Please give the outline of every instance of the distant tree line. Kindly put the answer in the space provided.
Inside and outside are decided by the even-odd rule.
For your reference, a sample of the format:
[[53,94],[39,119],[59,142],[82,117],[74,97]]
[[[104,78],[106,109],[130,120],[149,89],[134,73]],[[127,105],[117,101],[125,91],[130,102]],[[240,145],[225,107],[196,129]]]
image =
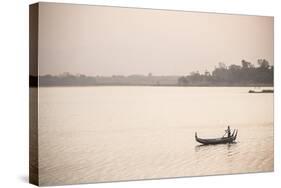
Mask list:
[[245,60],[241,60],[241,65],[237,65],[233,64],[227,67],[224,63],[219,63],[218,67],[216,67],[211,73],[206,70],[204,74],[200,74],[197,70],[197,72],[191,72],[189,75],[180,77],[178,80],[178,85],[183,86],[273,86],[273,78],[274,66],[269,64],[269,62],[265,59],[258,59],[256,68],[252,63]]
[[59,75],[49,75],[51,74],[36,76],[30,76],[30,82],[29,80],[30,87],[47,86],[87,86],[110,85],[154,86],[273,86],[273,75],[274,69],[273,65],[270,65],[268,61],[264,59],[259,59],[257,62],[257,66],[255,66],[250,62],[243,60],[241,61],[241,65],[237,65],[233,64],[227,67],[224,63],[219,63],[212,72],[206,71],[202,74],[198,72],[192,72],[186,76],[156,76],[149,73],[146,75],[132,75],[126,76],[122,75],[104,76],[89,76],[81,74],[72,74],[67,72]]
[[95,77],[91,76],[87,76],[82,74],[78,74],[74,75],[67,72],[64,73],[59,75],[52,75],[48,74],[48,75],[39,76],[39,81],[37,77],[33,76],[30,77],[30,86],[36,86],[37,83],[35,82],[39,82],[39,86],[89,86],[94,85],[96,84],[96,80]]
[[35,76],[30,76],[30,86],[33,87],[42,86],[82,86],[117,85],[130,85],[135,86],[133,85],[142,86],[175,86],[178,84],[178,80],[179,76],[155,76],[150,73],[147,75],[132,75],[126,76],[122,75],[104,76],[88,76],[81,74],[71,74],[67,72],[59,75],[40,75],[39,78]]

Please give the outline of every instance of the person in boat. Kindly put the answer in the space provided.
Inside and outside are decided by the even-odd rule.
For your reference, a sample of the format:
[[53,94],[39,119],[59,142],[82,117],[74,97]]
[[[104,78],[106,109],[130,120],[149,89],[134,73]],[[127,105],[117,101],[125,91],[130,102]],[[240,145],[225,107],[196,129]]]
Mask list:
[[231,131],[230,126],[228,126],[226,131],[228,139],[229,138],[231,137]]

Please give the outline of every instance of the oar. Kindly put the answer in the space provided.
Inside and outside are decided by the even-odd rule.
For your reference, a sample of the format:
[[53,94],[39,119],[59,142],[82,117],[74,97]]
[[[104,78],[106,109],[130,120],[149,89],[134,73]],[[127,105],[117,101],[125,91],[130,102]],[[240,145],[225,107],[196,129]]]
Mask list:
[[236,131],[236,129],[234,129],[232,134],[231,137],[233,137]]
[[226,135],[227,131],[225,129],[225,132],[223,136],[221,137],[224,137]]

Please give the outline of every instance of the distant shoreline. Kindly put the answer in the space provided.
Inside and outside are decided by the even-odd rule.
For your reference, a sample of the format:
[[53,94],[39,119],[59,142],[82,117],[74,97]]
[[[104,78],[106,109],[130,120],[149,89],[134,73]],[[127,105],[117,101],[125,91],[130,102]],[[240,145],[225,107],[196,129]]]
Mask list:
[[101,86],[139,86],[162,87],[273,87],[274,83],[274,66],[269,64],[268,60],[260,59],[257,62],[258,66],[256,67],[250,62],[243,60],[241,62],[241,66],[233,64],[227,67],[224,63],[219,63],[219,66],[217,67],[211,72],[206,71],[202,74],[198,72],[192,72],[188,75],[178,76],[180,75],[152,75],[152,73],[148,73],[147,75],[142,75],[134,74],[126,76],[122,75],[102,76],[89,76],[82,74],[72,74],[67,72],[57,75],[29,75],[29,83],[30,87],[78,87]]
[[39,85],[38,87],[36,86],[30,86],[28,87],[33,88],[56,87],[274,87],[274,85],[258,85],[253,84],[249,85],[192,85],[188,86],[174,85]]

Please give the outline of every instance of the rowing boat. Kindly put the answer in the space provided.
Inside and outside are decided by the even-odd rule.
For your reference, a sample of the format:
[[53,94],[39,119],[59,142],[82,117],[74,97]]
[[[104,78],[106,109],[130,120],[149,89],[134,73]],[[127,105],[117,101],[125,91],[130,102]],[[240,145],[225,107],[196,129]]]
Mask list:
[[204,139],[200,138],[197,136],[197,132],[195,133],[195,137],[196,141],[200,143],[205,145],[216,144],[220,144],[233,143],[236,139],[238,132],[239,131],[235,129],[231,135],[230,136],[230,137],[213,138],[211,139]]

